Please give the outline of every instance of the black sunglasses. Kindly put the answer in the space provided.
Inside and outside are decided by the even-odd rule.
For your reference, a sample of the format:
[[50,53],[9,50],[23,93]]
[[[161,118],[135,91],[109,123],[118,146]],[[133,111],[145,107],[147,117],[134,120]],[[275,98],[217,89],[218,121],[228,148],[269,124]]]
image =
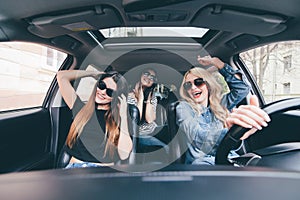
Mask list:
[[151,74],[150,72],[146,71],[142,73],[144,74],[142,75],[146,76],[151,80],[155,82],[157,81],[157,80],[156,76]]
[[107,87],[104,81],[103,80],[99,80],[97,84],[97,87],[101,90],[107,89],[106,90],[106,94],[110,97],[112,97],[113,92],[114,92],[116,91],[110,88],[107,88]]
[[[198,78],[193,81],[195,86],[198,87],[199,87],[206,83],[203,78]],[[190,90],[192,87],[192,83],[190,82],[185,82],[183,85],[184,89],[186,90]]]

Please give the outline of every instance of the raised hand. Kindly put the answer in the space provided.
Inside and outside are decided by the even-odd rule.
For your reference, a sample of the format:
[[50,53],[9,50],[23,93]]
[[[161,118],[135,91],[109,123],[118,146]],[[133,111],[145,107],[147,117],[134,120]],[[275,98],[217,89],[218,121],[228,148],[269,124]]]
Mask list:
[[97,80],[99,79],[102,74],[105,74],[105,72],[101,71],[95,71],[93,75],[92,73],[92,77]]
[[200,64],[205,66],[212,65],[218,68],[219,69],[223,68],[225,64],[224,63],[224,62],[220,60],[220,59],[216,57],[206,56],[202,57],[198,56],[197,59],[199,63]]

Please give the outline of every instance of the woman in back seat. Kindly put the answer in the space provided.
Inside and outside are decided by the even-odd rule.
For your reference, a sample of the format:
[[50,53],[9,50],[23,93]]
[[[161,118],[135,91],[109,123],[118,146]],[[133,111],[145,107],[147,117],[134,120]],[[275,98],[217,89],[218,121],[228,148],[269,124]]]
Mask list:
[[161,141],[154,136],[157,126],[156,121],[155,123],[156,118],[156,114],[158,101],[157,97],[154,95],[154,88],[156,87],[157,81],[156,71],[152,68],[145,68],[142,72],[138,78],[138,80],[135,85],[131,92],[129,93],[128,98],[128,103],[136,106],[139,110],[140,115],[139,134],[139,147],[138,151],[142,152],[152,148],[159,148],[166,147],[166,144]]

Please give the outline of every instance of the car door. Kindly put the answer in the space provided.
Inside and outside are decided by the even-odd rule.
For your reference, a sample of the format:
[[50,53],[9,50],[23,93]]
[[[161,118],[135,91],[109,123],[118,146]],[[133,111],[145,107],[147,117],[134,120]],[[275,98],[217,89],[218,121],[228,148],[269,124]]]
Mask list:
[[52,82],[55,76],[57,71],[67,56],[66,54],[48,47],[31,43],[19,42],[2,42],[0,45],[0,83],[0,154],[1,160],[0,169],[0,173],[29,170],[42,169],[48,169],[53,167],[55,158],[55,148],[57,141],[56,131],[52,128],[55,121],[51,116],[52,113],[57,111],[48,109],[47,104],[50,99]]

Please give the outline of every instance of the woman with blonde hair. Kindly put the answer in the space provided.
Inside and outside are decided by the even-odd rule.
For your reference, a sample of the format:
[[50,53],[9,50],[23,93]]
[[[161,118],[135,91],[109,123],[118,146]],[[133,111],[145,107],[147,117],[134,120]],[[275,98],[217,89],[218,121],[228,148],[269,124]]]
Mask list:
[[[71,159],[66,168],[83,167],[107,165],[112,165],[121,160],[127,159],[132,149],[132,141],[128,130],[127,113],[127,102],[126,98],[128,94],[128,89],[127,82],[123,76],[117,72],[113,71],[109,72],[99,72],[79,70],[66,70],[57,72],[57,78],[60,91],[65,102],[72,111],[75,117],[71,125],[65,146],[67,153],[71,154]],[[84,77],[94,77],[97,81],[87,103],[83,103],[75,91],[70,81]]]
[[199,63],[205,66],[212,65],[217,68],[219,72],[224,78],[229,88],[230,92],[223,96],[223,87],[217,81],[215,76],[207,70],[197,67],[191,69],[185,73],[180,89],[180,93],[182,100],[176,108],[177,123],[180,129],[184,131],[187,137],[188,146],[188,150],[186,154],[186,163],[193,164],[205,164],[214,165],[216,151],[218,146],[230,127],[234,124],[237,124],[247,128],[253,128],[241,138],[244,139],[257,130],[263,128],[260,126],[267,126],[266,122],[270,120],[267,114],[262,110],[257,108],[257,101],[252,99],[251,101],[256,101],[252,105],[242,106],[235,108],[240,101],[248,95],[250,88],[246,81],[243,73],[239,70],[233,68],[219,59],[219,58],[207,56],[203,57],[198,56]]

